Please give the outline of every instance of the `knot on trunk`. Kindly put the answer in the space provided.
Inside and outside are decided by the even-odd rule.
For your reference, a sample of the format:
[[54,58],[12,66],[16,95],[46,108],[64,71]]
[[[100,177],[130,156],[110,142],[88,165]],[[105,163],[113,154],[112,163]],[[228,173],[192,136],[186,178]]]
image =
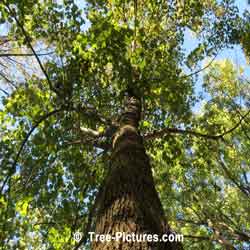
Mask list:
[[118,150],[122,147],[123,148],[132,144],[140,144],[142,143],[141,138],[137,131],[137,130],[134,126],[128,125],[124,125],[118,130],[113,139],[113,145],[112,143],[113,149],[120,151]]

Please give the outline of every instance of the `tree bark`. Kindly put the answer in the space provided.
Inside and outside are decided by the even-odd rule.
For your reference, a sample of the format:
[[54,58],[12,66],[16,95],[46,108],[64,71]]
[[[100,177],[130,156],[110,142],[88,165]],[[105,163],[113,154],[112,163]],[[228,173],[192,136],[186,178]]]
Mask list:
[[[111,159],[111,168],[104,185],[97,213],[95,228],[95,234],[108,234],[114,236],[118,232],[123,232],[129,235],[133,233],[137,235],[148,234],[156,234],[160,237],[162,235],[170,232],[159,197],[154,184],[150,163],[144,147],[142,138],[138,132],[138,125],[140,120],[141,110],[141,105],[139,100],[135,96],[128,95],[125,99],[125,107],[120,119],[120,126],[113,139],[113,149]],[[116,249],[123,250],[149,250],[157,249],[172,250],[178,248],[176,244],[144,241],[127,242],[122,240],[118,241],[92,241],[92,249],[97,250],[112,250]]]

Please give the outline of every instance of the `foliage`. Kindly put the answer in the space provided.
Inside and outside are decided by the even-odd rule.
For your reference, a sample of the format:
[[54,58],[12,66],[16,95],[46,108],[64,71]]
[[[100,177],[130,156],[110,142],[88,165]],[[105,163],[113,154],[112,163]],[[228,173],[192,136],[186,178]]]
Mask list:
[[[172,229],[185,235],[184,248],[189,249],[248,249],[250,236],[250,165],[248,154],[250,149],[249,126],[249,82],[244,77],[244,69],[238,70],[231,60],[213,61],[205,71],[202,90],[204,97],[201,110],[196,113],[194,107],[200,100],[196,93],[198,79],[195,72],[204,60],[213,58],[223,49],[240,44],[249,58],[249,12],[241,18],[233,0],[143,1],[98,0],[82,2],[71,0],[58,1],[48,0],[3,0],[0,4],[0,23],[8,36],[0,36],[0,54],[6,54],[0,57],[0,88],[4,88],[0,116],[0,185],[1,189],[0,204],[0,240],[3,249],[71,249],[76,243],[71,236],[77,231],[85,232],[88,227],[89,217],[95,220],[91,211],[100,186],[109,169],[110,142],[117,125],[122,107],[123,96],[127,89],[132,89],[141,99],[143,106],[143,115],[140,125],[141,135],[166,128],[184,129],[186,133],[166,133],[160,138],[144,141],[152,163],[156,185]],[[188,55],[185,50],[186,32],[194,34],[197,45]],[[195,131],[205,135],[224,135],[214,139],[196,136],[187,131]],[[44,68],[39,67],[36,58],[30,54],[32,49],[36,51]],[[14,54],[22,55],[20,62]],[[44,55],[39,57],[40,49]]]

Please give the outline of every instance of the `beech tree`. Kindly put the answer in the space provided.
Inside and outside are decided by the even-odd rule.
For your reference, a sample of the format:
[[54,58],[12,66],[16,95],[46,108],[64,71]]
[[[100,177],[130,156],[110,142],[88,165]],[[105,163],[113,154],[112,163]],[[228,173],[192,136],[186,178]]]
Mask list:
[[[0,237],[1,249],[113,249],[141,249],[145,250],[154,249],[174,250],[179,249],[250,249],[250,163],[249,158],[250,142],[249,125],[250,91],[246,65],[234,62],[229,51],[241,51],[247,59],[250,55],[250,14],[247,10],[241,15],[234,0],[182,0],[155,1],[143,0],[88,0],[84,1],[64,0],[1,0],[0,5],[0,78],[1,104],[0,119]],[[89,240],[89,232],[113,235],[117,232],[144,234],[183,234],[185,240],[181,243],[138,241],[134,242],[118,241],[105,242]],[[227,59],[218,59],[222,51],[227,51]],[[77,242],[74,235],[77,231],[83,233]]]

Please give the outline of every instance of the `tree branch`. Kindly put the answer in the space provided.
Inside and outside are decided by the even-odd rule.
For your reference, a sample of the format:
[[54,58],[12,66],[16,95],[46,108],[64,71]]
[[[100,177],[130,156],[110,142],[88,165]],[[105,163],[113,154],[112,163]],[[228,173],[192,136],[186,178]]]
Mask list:
[[250,114],[250,109],[245,115],[241,116],[240,120],[239,121],[235,126],[221,134],[222,137],[227,134],[231,133],[232,132],[239,127],[244,119]]
[[205,70],[210,67],[216,58],[217,57],[217,53],[214,57],[207,65],[200,69],[194,72],[193,72],[188,75],[182,76],[181,79],[183,79],[188,78],[201,72]]
[[7,182],[11,176],[15,171],[17,162],[18,162],[20,155],[23,149],[29,138],[37,127],[44,121],[51,116],[57,113],[62,111],[64,109],[60,108],[62,109],[56,109],[46,114],[39,119],[32,127],[23,140],[16,156],[13,163],[10,168],[8,176],[5,179],[1,188],[0,192],[1,194]]
[[[214,57],[207,65],[200,69],[196,71],[189,73],[191,74],[180,76],[180,78],[178,79],[183,79],[191,77],[205,70],[210,67],[216,58],[218,53],[214,56]],[[155,80],[159,81],[161,79],[159,78],[154,78],[151,80]]]
[[93,120],[93,118],[97,121],[106,125],[111,125],[112,123],[112,121],[111,120],[104,117],[93,107],[90,107],[79,105],[75,107],[69,107],[69,110],[79,112],[83,112],[81,113],[92,118]]
[[13,87],[16,88],[18,87],[14,84],[14,82],[8,79],[4,74],[5,73],[0,72],[0,76],[8,83]]
[[[22,54],[16,53],[3,53],[5,54],[0,54],[0,57],[21,57],[32,56],[36,56],[34,55],[36,54],[30,53],[20,53]],[[37,53],[36,55],[38,56],[43,56],[50,55],[56,53],[53,51],[45,53]]]
[[104,133],[101,133],[95,130],[93,130],[89,128],[82,128],[81,127],[80,132],[85,135],[90,136],[93,138],[97,138],[99,137]]
[[99,148],[103,150],[107,150],[111,149],[111,144],[103,142],[101,142],[89,139],[89,140],[85,138],[81,138],[73,141],[69,141],[65,142],[65,146],[78,145],[82,145],[90,142],[95,147]]
[[193,135],[197,137],[200,137],[213,140],[223,139],[223,135],[213,135],[205,134],[198,132],[190,130],[187,130],[175,128],[171,128],[167,127],[169,128],[164,128],[160,130],[156,131],[158,130],[148,133],[147,133],[143,136],[144,140],[149,140],[157,138],[162,138],[164,135],[172,133],[179,134],[188,134]]
[[208,225],[207,222],[203,221],[195,221],[184,219],[182,219],[178,218],[177,221],[184,224],[188,223],[193,225],[200,226],[207,226]]
[[239,190],[243,193],[249,198],[249,194],[250,195],[245,189],[243,185],[239,184],[231,174],[227,167],[224,163],[224,162],[219,159],[218,160],[218,161],[220,164],[222,168],[226,174],[229,179],[237,186]]
[[[59,112],[64,111],[70,111],[83,112],[83,114],[88,116],[92,118],[95,116],[95,118],[104,123],[105,122],[110,122],[110,121],[106,119],[101,117],[94,108],[89,108],[78,106],[77,108],[67,107],[63,106],[62,108],[58,109],[56,109],[47,114],[46,114],[39,119],[33,126],[26,136],[22,142],[17,154],[11,167],[8,176],[6,177],[0,190],[1,194],[7,182],[11,176],[15,171],[15,168],[21,153],[23,149],[29,138],[33,132],[40,124],[41,123],[49,117]],[[105,133],[100,133],[91,129],[90,129],[84,128],[86,129],[82,129],[86,134],[91,135],[93,136],[95,140],[86,140],[91,143],[96,147],[98,147],[104,150],[109,150],[111,146],[107,143],[99,141],[96,140],[98,138],[105,135],[103,134]],[[85,143],[87,141],[83,139],[82,139],[75,141],[66,143],[66,145],[75,145]]]
[[0,36],[0,46],[4,45],[6,43],[10,42],[9,38],[7,37],[9,36]]
[[21,30],[24,36],[29,48],[30,48],[36,59],[40,67],[46,78],[48,83],[51,90],[58,94],[58,91],[54,88],[50,79],[45,69],[42,64],[40,59],[38,55],[34,49],[31,43],[31,40],[28,34],[21,23],[19,21],[15,14],[14,10],[11,9],[8,4],[4,1],[4,4],[8,10],[10,15],[12,16]]
[[162,137],[166,134],[172,133],[179,134],[190,134],[198,137],[207,138],[205,139],[220,140],[218,139],[224,140],[224,136],[231,133],[239,127],[247,116],[250,114],[250,109],[245,115],[241,116],[241,117],[238,123],[230,129],[220,134],[216,135],[205,134],[198,132],[190,130],[187,130],[175,128],[171,128],[167,127],[160,130],[147,133],[143,136],[144,140],[148,140]]
[[0,91],[1,91],[7,96],[9,96],[9,93],[8,92],[1,88],[0,87]]

